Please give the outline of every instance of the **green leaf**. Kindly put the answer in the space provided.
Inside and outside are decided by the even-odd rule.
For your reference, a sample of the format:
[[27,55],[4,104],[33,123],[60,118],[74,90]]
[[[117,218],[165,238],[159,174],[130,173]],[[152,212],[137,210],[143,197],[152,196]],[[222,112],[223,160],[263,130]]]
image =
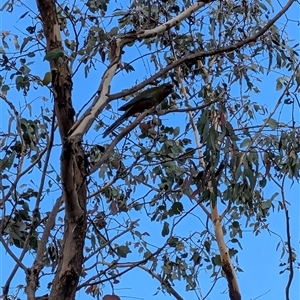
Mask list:
[[251,188],[253,190],[255,186],[256,180],[256,179],[253,172],[249,168],[245,168],[244,175],[245,173],[245,177],[246,175],[248,179],[249,179]]
[[274,130],[278,128],[278,124],[277,120],[276,120],[272,118],[270,118],[267,123],[270,127],[273,131]]
[[279,194],[280,193],[276,192],[271,196],[270,200],[273,201]]
[[128,253],[131,253],[131,251],[128,246],[120,246],[117,248],[117,252],[120,257],[125,258],[126,258]]
[[178,136],[180,132],[180,127],[178,126],[175,128],[174,129],[173,133],[174,137]]
[[143,207],[143,205],[141,204],[135,203],[133,206],[133,208],[137,211],[141,210]]
[[31,58],[34,57],[35,57],[35,53],[34,52],[30,52],[26,55]]
[[10,88],[8,85],[3,85],[1,88],[1,92],[5,95],[7,95],[7,91],[11,89]]
[[18,42],[18,36],[16,35],[14,35],[13,42],[16,50],[19,50],[20,48],[20,46]]
[[114,35],[115,37],[118,33],[119,28],[117,27],[113,27],[108,34],[113,37]]
[[174,215],[175,214],[180,214],[183,210],[183,206],[181,202],[176,202],[172,205],[171,209]]
[[163,237],[168,235],[170,232],[169,227],[169,223],[168,222],[164,222],[163,228],[162,231],[162,235]]
[[221,266],[222,264],[220,255],[214,255],[216,256],[212,257],[212,261],[213,265],[217,266]]
[[230,257],[232,257],[238,253],[238,250],[234,249],[235,248],[231,248],[230,247],[229,252]]
[[300,85],[300,71],[298,72],[297,72],[296,76],[295,80],[296,78],[297,85],[297,89]]
[[272,204],[272,200],[265,200],[267,201],[263,201],[261,205],[261,208],[264,209],[269,209],[270,208]]
[[66,39],[64,41],[65,46],[72,51],[76,50],[75,49],[75,46],[76,44],[74,40]]
[[47,86],[52,80],[52,76],[51,72],[46,72],[44,76],[43,81],[42,81],[44,86]]
[[194,252],[190,260],[191,260],[195,263],[193,264],[196,265],[200,264],[201,258],[201,257],[198,252]]
[[207,252],[210,253],[211,243],[209,240],[207,240],[204,242],[204,246]]
[[4,159],[0,159],[0,170],[3,171],[5,169],[9,170],[11,167],[14,161],[16,155],[16,151],[14,151],[7,157],[2,158]]
[[173,236],[169,238],[168,241],[168,245],[171,247],[176,247],[177,242],[178,244],[179,239],[176,237]]
[[251,139],[249,138],[245,138],[240,145],[241,149],[242,148],[249,146],[251,143]]
[[30,36],[29,36],[25,38],[24,37],[22,45],[20,47],[20,53],[22,53],[24,49],[24,48],[27,44],[29,42],[33,40],[34,39]]
[[152,255],[152,254],[148,249],[144,254],[144,259],[149,259]]
[[239,229],[240,227],[240,225],[238,221],[233,221],[232,224],[233,227]]
[[50,61],[54,61],[52,60],[60,58],[64,56],[64,52],[59,48],[56,48],[52,50],[47,53],[44,58],[44,62],[45,60]]
[[124,67],[123,65],[124,70],[128,73],[136,70],[129,64],[128,63],[124,63]]

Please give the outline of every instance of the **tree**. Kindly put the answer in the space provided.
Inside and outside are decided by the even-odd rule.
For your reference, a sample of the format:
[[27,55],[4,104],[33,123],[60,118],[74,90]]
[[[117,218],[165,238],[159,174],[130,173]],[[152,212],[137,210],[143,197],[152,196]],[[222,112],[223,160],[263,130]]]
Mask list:
[[[268,1],[177,1],[173,0],[123,1],[65,1],[37,0],[36,7],[21,1],[6,1],[1,10],[19,19],[18,29],[8,26],[2,31],[1,64],[1,104],[9,111],[6,119],[8,126],[1,133],[1,244],[14,263],[3,287],[3,299],[17,299],[21,289],[28,299],[73,299],[80,291],[97,298],[104,294],[103,299],[120,299],[117,290],[118,284],[138,268],[157,281],[158,290],[178,299],[207,299],[220,281],[228,285],[227,298],[240,299],[243,294],[236,275],[242,271],[238,258],[243,249],[243,231],[251,229],[253,244],[261,231],[271,232],[269,220],[277,211],[286,217],[281,224],[286,233],[278,244],[282,251],[281,261],[282,273],[288,274],[284,291],[285,299],[290,299],[295,269],[299,267],[292,239],[295,233],[290,225],[289,204],[297,205],[297,199],[287,199],[286,194],[289,186],[299,180],[299,125],[295,116],[300,107],[298,98],[300,79],[298,51],[300,45],[291,40],[289,26],[294,26],[290,11],[297,6],[297,1],[290,0],[280,7]],[[157,108],[153,107],[124,123],[104,140],[101,135],[116,118],[117,108],[126,100],[163,83],[173,83],[174,91]],[[277,86],[271,100],[259,99],[258,95],[265,82]],[[211,288],[202,289],[199,277],[203,273],[211,283]],[[15,290],[11,286],[18,271],[23,280]],[[187,292],[182,294],[182,281]],[[103,288],[108,281],[110,290]],[[289,117],[281,117],[287,110]]]

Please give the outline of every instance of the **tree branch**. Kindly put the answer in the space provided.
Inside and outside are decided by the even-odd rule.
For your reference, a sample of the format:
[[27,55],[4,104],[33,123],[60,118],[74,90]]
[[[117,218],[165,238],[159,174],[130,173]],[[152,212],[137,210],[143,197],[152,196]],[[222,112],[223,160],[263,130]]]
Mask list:
[[260,30],[254,35],[230,46],[225,47],[208,51],[197,51],[194,53],[181,58],[171,63],[149,78],[129,89],[124,90],[118,93],[112,94],[109,97],[109,101],[116,99],[122,98],[126,96],[130,95],[140,90],[153,82],[169,71],[187,61],[192,60],[203,57],[207,57],[212,56],[218,54],[227,53],[241,48],[247,44],[254,42],[266,32],[291,6],[297,0],[289,0],[287,4],[283,7],[281,11],[276,14],[274,18],[273,18]]

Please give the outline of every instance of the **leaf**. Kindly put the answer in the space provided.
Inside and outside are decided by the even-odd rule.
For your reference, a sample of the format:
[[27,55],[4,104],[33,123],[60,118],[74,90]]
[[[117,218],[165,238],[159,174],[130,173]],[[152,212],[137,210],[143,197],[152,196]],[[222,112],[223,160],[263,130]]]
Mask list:
[[284,100],[284,104],[288,104],[287,105],[295,103],[294,102],[294,100],[290,98],[288,98]]
[[280,193],[276,192],[271,196],[270,200],[273,201],[279,194]]
[[70,50],[73,51],[75,50],[75,46],[76,44],[74,40],[66,39],[64,41],[65,46]]
[[11,89],[10,88],[8,85],[3,85],[1,88],[1,92],[5,95],[7,95],[7,91]]
[[35,57],[35,53],[34,52],[30,52],[26,55],[31,58],[34,57]]
[[241,149],[242,148],[249,146],[250,143],[251,145],[251,139],[249,138],[245,138],[240,145]]
[[171,247],[176,247],[177,242],[178,244],[179,239],[176,237],[173,236],[169,238],[168,241],[168,245]]
[[244,168],[246,169],[244,171],[245,177],[246,175],[249,180],[252,191],[253,190],[255,186],[256,180],[255,176],[253,172],[253,171],[248,168]]
[[35,32],[36,28],[36,24],[35,26],[28,26],[26,29],[26,31],[30,34],[36,33]]
[[183,210],[183,206],[181,202],[176,202],[172,205],[171,209],[174,215],[175,214],[180,214]]
[[135,203],[133,206],[133,208],[137,211],[141,210],[143,207],[143,205],[141,204]]
[[131,251],[128,246],[120,246],[117,248],[117,252],[120,257],[125,258],[126,258],[128,253],[131,253]]
[[18,42],[18,36],[16,35],[14,35],[13,42],[16,50],[19,50],[20,48],[20,46]]
[[112,14],[114,16],[122,16],[127,14],[127,12],[123,11],[120,9],[115,9]]
[[24,18],[29,12],[28,10],[27,12],[26,12],[19,17],[18,21]]
[[212,257],[212,261],[213,265],[217,266],[221,266],[222,264],[220,255],[214,255],[216,256]]
[[9,157],[5,157],[2,159],[0,159],[0,170],[3,171],[5,169],[9,170],[11,167],[14,161],[16,155],[16,151],[13,151]]
[[2,6],[0,10],[0,11],[4,11],[5,7],[9,4],[10,1],[9,0],[5,2]]
[[297,73],[295,79],[296,79],[297,85],[297,89],[300,85],[300,71],[298,72]]
[[124,70],[128,73],[136,70],[129,64],[128,63],[124,63],[124,67],[123,65]]
[[121,298],[116,295],[105,295],[103,298],[103,300],[121,300]]
[[117,27],[113,27],[108,34],[113,37],[114,35],[115,37],[118,33],[119,28],[116,26]]
[[180,127],[178,126],[175,128],[174,129],[173,133],[174,137],[178,136],[180,132]]
[[100,51],[101,61],[104,63],[106,57],[106,53],[103,49],[101,50]]
[[95,298],[95,295],[99,295],[99,287],[96,285],[92,285],[88,287],[85,291],[87,294],[92,294]]
[[95,236],[93,233],[90,238],[91,242],[91,245],[93,249],[96,249],[96,241]]
[[27,44],[29,42],[33,40],[34,39],[30,36],[29,36],[25,38],[24,37],[22,45],[20,47],[20,53],[22,53],[24,49],[24,48]]
[[191,260],[193,261],[195,266],[199,264],[200,264],[201,258],[201,257],[198,252],[194,252],[190,260],[191,262]]
[[231,258],[238,253],[238,250],[234,249],[235,248],[230,248],[229,250],[229,254]]
[[267,123],[270,127],[273,131],[274,130],[278,128],[278,124],[277,120],[276,120],[272,118],[270,118]]
[[5,49],[9,49],[9,46],[8,45],[4,39],[3,37],[2,39],[2,43]]
[[[277,51],[276,60],[276,65],[277,63],[276,67],[281,68],[282,64],[282,60],[280,55]],[[278,48],[277,46],[279,46],[279,43],[273,39],[272,40],[272,41],[276,46],[274,47]]]
[[60,58],[64,56],[64,52],[59,48],[56,48],[52,50],[47,53],[44,58],[44,62],[45,60],[50,61],[54,61],[52,60]]
[[168,222],[164,222],[163,228],[162,231],[162,235],[163,237],[168,235],[170,232],[169,227],[169,223]]
[[282,89],[283,85],[281,81],[277,80],[276,85],[276,91],[278,91]]
[[112,200],[109,207],[110,207],[110,212],[111,210],[112,215],[116,215],[118,212],[118,208],[116,202],[113,200]]
[[197,126],[199,133],[203,134],[203,129],[205,125],[206,124],[208,123],[207,120],[208,122],[207,117],[207,111],[204,111],[204,112],[201,116],[197,123]]
[[268,209],[270,208],[272,204],[272,200],[266,200],[268,201],[263,201],[261,205],[261,207],[263,210]]
[[47,86],[52,80],[52,76],[51,72],[46,72],[45,74],[42,82],[44,86]]
[[210,253],[211,243],[209,240],[207,240],[204,242],[204,246],[207,252]]
[[144,259],[149,259],[152,255],[152,254],[148,249],[144,254]]
[[233,227],[237,229],[241,228],[240,227],[240,225],[238,221],[233,221],[232,224]]

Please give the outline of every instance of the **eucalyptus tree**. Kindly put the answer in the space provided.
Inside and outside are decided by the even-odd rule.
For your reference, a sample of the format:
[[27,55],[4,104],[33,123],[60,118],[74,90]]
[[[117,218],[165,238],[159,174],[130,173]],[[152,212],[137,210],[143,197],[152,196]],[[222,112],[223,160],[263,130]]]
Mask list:
[[[120,299],[119,285],[129,278],[133,296],[138,296],[137,276],[147,273],[146,282],[139,282],[145,292],[153,280],[153,289],[177,299],[206,299],[223,291],[220,283],[227,284],[225,298],[240,299],[245,292],[240,288],[237,274],[252,267],[237,258],[243,250],[243,231],[248,230],[254,234],[248,238],[255,246],[256,236],[269,229],[269,220],[276,208],[285,218],[282,224],[285,234],[278,245],[282,249],[281,266],[289,274],[284,292],[285,300],[290,297],[295,267],[299,267],[292,240],[295,234],[289,220],[289,206],[298,200],[286,198],[288,187],[299,179],[299,123],[295,117],[299,107],[299,45],[291,38],[297,27],[293,12],[300,5],[296,0],[290,0],[283,4],[269,1],[193,1],[159,0],[111,1],[107,0],[69,1],[37,0],[36,2],[8,1],[2,5],[3,27],[1,34],[1,73],[0,78],[2,109],[0,177],[1,199],[0,241],[11,261],[2,292],[3,299],[17,299],[25,292],[27,299],[75,299],[80,292],[107,300]],[[128,113],[118,125],[104,132],[119,116],[118,109],[129,99],[152,99],[151,90],[172,85],[172,89],[156,102]],[[263,99],[258,95],[265,85],[270,85],[270,99]],[[261,271],[265,268],[254,261],[250,264]]]

